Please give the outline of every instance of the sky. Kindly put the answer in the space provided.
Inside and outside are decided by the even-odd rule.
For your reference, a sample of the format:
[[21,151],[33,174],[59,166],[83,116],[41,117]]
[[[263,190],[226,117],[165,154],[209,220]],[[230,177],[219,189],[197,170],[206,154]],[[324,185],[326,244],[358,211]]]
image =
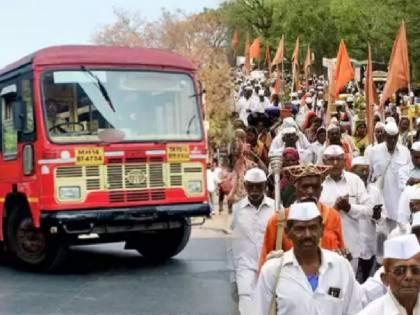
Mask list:
[[0,38],[2,39],[0,47],[0,68],[23,57],[39,49],[54,45],[73,44],[89,44],[94,33],[103,26],[115,22],[115,17],[113,13],[114,8],[137,12],[144,18],[151,21],[156,20],[160,15],[162,8],[171,11],[180,9],[188,13],[200,12],[204,7],[215,9],[222,0],[14,0],[4,2],[0,11]]

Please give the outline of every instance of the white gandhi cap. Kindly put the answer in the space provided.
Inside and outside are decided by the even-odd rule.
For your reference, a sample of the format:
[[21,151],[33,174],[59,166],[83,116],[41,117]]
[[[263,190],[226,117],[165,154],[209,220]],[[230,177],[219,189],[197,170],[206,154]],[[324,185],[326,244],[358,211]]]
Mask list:
[[351,164],[352,166],[361,165],[369,165],[368,160],[363,156],[359,156],[352,159],[352,164]]
[[420,141],[417,141],[412,144],[412,148],[411,149],[417,152],[420,152]]
[[411,225],[412,229],[414,227],[420,226],[420,212],[417,212],[413,214],[413,220]]
[[265,173],[264,171],[260,169],[255,167],[256,168],[249,169],[246,173],[244,177],[244,179],[246,182],[255,183],[261,183],[266,182],[267,178]]
[[407,186],[406,188],[407,194],[407,198],[409,201],[412,200],[420,200],[420,187],[417,183],[417,185]]
[[390,135],[393,136],[398,135],[399,131],[398,127],[395,122],[387,122],[385,126],[385,132]]
[[295,203],[290,206],[290,208],[287,221],[288,220],[308,221],[320,216],[320,212],[317,206],[314,202],[304,202],[300,203]]
[[324,150],[323,155],[334,156],[344,155],[344,151],[341,146],[335,145],[330,145]]
[[296,128],[292,127],[287,127],[285,128],[281,131],[282,135],[291,134],[296,134],[297,132]]
[[413,234],[408,234],[389,239],[384,242],[384,258],[399,259],[403,259],[403,260],[411,258],[420,252],[420,246],[418,242],[417,237]]

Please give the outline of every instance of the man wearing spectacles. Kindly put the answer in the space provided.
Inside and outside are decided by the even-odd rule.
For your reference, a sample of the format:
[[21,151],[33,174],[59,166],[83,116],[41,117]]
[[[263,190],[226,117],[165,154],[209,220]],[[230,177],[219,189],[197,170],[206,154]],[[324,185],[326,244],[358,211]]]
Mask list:
[[383,283],[388,286],[388,290],[387,294],[369,304],[365,309],[358,313],[358,315],[372,315],[376,314],[387,315],[415,315],[420,314],[420,301],[419,297],[420,291],[420,246],[416,236],[412,234],[408,234],[388,240],[384,243],[384,272],[381,276]]

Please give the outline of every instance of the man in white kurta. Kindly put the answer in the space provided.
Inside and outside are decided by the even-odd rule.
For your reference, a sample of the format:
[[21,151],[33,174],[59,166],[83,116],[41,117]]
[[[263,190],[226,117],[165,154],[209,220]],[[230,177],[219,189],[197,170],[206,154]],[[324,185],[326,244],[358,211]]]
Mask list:
[[290,208],[286,229],[287,235],[293,242],[293,248],[279,258],[272,258],[265,263],[261,271],[254,297],[252,315],[271,315],[271,304],[274,297],[276,302],[275,310],[277,315],[345,315],[356,314],[361,308],[359,291],[351,266],[346,259],[331,251],[318,248],[319,241],[322,234],[322,220],[316,204],[312,202],[294,203]]
[[258,264],[266,225],[269,219],[274,212],[274,200],[264,195],[266,176],[264,172],[256,167],[247,171],[244,180],[248,195],[243,199],[233,205],[232,234],[232,247],[233,263],[235,271],[235,281],[237,285],[239,300],[239,310],[241,314],[247,314],[246,311],[250,308],[251,299],[257,280]]
[[420,183],[420,141],[416,141],[418,142],[414,142],[411,148],[411,163],[404,166],[399,169],[399,181],[400,189],[403,190],[407,186],[415,185]]
[[344,241],[352,256],[351,262],[354,272],[357,272],[358,264],[358,260],[360,256],[362,248],[362,244],[360,220],[371,218],[373,214],[373,205],[362,180],[356,175],[350,172],[344,171],[344,151],[339,145],[330,145],[325,150],[323,154],[323,160],[326,165],[332,166],[330,173],[323,182],[323,189],[320,198],[320,202],[324,203],[329,206],[334,208],[339,211],[342,223]]
[[386,212],[382,213],[386,216],[387,223],[389,227],[389,231],[396,227],[396,223],[398,219],[398,202],[401,194],[401,190],[398,184],[399,182],[399,169],[411,163],[410,151],[405,147],[398,143],[398,126],[392,121],[385,124],[385,142],[379,144],[373,147],[369,155],[369,163],[371,171],[371,180],[377,181],[379,189],[382,190]]
[[388,291],[385,295],[366,306],[358,315],[420,315],[420,246],[415,235],[409,234],[390,239],[386,241],[384,245],[384,261],[385,271],[382,277],[383,281],[388,285]]
[[367,159],[364,157],[361,156],[353,158],[351,172],[357,175],[363,182],[366,188],[372,204],[373,206],[373,213],[372,217],[363,217],[359,220],[360,224],[361,238],[361,251],[360,253],[358,270],[356,276],[360,283],[364,283],[369,276],[375,261],[376,251],[376,225],[382,216],[380,215],[383,202],[382,196],[376,185],[372,183],[368,184],[369,170],[369,165]]
[[237,112],[239,116],[239,118],[243,121],[246,126],[248,125],[248,119],[247,121],[248,116],[251,111],[252,102],[253,100],[251,96],[252,96],[252,87],[248,86],[244,86],[244,94],[238,101],[235,105],[235,112]]

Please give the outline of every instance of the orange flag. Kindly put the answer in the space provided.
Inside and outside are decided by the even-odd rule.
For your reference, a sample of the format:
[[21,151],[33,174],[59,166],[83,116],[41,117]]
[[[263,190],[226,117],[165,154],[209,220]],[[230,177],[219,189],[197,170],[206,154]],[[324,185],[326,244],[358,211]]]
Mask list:
[[298,36],[296,42],[292,57],[292,62],[294,65],[298,65],[299,63],[299,38]]
[[410,74],[407,43],[406,32],[405,24],[403,20],[393,46],[388,68],[388,73],[386,83],[384,87],[380,104],[381,110],[383,110],[383,106],[386,100],[390,98],[394,92],[401,88],[410,86]]
[[272,74],[271,67],[271,60],[270,47],[268,43],[266,45],[266,52],[265,57],[268,70],[269,78],[271,79]]
[[304,73],[305,79],[307,82],[310,74],[310,68],[312,64],[312,56],[309,44],[308,46],[307,53],[305,60],[304,67]]
[[332,99],[334,102],[336,98],[348,82],[354,79],[355,74],[343,40],[341,40],[337,56],[335,70],[333,77],[334,85],[334,89],[332,90],[333,96],[332,94]]
[[373,71],[372,66],[372,61],[370,43],[368,46],[368,60],[366,72],[365,83],[365,91],[366,111],[367,121],[368,133],[369,143],[373,145],[374,139],[374,105],[378,103],[377,96],[372,74]]
[[254,58],[258,60],[260,59],[260,54],[261,56],[260,49],[260,42],[259,38],[256,38],[250,47],[250,58]]
[[239,35],[237,30],[235,30],[232,36],[231,43],[231,48],[235,51],[236,51],[239,45]]
[[280,41],[274,58],[272,62],[272,65],[276,65],[282,63],[282,62],[284,59],[284,35],[283,35]]
[[249,37],[249,33],[246,34],[245,50],[245,54],[244,52],[245,58],[244,68],[245,70],[245,74],[249,75],[249,74],[251,70],[250,46]]

